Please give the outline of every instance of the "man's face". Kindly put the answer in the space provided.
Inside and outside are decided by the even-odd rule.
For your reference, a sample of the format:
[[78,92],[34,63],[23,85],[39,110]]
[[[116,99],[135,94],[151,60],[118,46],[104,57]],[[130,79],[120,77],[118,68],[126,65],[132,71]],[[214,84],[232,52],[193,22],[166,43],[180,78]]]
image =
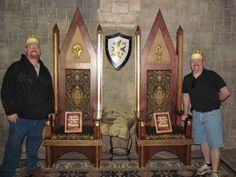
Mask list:
[[27,57],[27,58],[32,59],[39,59],[41,55],[41,50],[39,44],[35,43],[30,43],[26,46],[25,51],[25,53]]
[[191,60],[191,64],[190,62],[191,66],[191,68],[193,72],[193,73],[197,74],[201,72],[202,72],[203,68],[203,60],[199,59],[195,59],[197,60]]

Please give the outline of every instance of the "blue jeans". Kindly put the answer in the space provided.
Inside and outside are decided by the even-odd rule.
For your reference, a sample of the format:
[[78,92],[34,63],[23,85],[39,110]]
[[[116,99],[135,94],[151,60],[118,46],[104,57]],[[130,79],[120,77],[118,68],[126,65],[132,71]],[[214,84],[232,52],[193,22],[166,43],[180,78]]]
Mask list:
[[4,156],[0,174],[1,177],[13,177],[15,174],[17,166],[21,156],[22,150],[22,144],[25,137],[26,137],[26,146],[27,162],[26,160],[28,170],[32,170],[36,168],[39,160],[38,157],[38,151],[40,146],[42,142],[42,133],[44,126],[44,120],[37,120],[21,119],[17,119],[16,123],[9,122],[9,131],[8,140],[5,149],[5,154]]
[[220,148],[224,147],[223,138],[223,131],[221,114],[221,110],[219,108],[218,110],[214,110],[209,112],[203,112],[205,113],[194,111],[193,112],[193,131],[194,143],[197,144],[202,144],[207,142],[210,148]]

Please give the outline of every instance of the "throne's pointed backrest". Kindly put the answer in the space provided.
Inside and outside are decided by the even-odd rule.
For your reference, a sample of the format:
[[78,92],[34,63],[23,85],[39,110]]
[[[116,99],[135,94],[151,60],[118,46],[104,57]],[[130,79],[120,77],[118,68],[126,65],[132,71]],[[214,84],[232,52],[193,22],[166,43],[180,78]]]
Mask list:
[[160,10],[159,10],[152,27],[148,37],[141,54],[141,103],[141,118],[151,118],[155,112],[169,112],[170,114],[172,125],[176,124],[175,123],[175,116],[174,112],[176,108],[177,104],[177,96],[178,74],[178,57],[162,15]]
[[71,23],[70,27],[62,45],[61,51],[58,57],[59,58],[58,65],[58,111],[61,112],[60,120],[60,124],[64,124],[64,111],[82,111],[83,120],[91,120],[93,117],[95,109],[96,97],[96,53],[94,49],[86,27],[80,12],[79,9],[77,9]]

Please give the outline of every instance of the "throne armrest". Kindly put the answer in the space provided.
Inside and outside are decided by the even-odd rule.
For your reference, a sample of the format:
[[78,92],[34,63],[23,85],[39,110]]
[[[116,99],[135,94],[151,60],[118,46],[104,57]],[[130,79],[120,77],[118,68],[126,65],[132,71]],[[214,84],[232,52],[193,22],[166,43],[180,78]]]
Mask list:
[[97,139],[101,139],[101,120],[94,120],[94,138]]
[[52,124],[50,119],[47,119],[45,123],[44,129],[45,139],[50,139],[52,135],[52,131],[53,127],[51,126]]
[[137,133],[139,138],[141,139],[145,139],[146,135],[146,130],[145,123],[146,125],[146,120],[141,119],[137,119],[137,130],[138,132]]
[[[45,122],[44,130],[45,134],[45,139],[50,139],[52,137],[52,133],[55,126],[55,121],[56,119],[53,119],[52,115],[51,117],[47,118]],[[57,118],[59,116],[60,112],[59,112],[55,114],[55,117]]]
[[193,116],[189,115],[188,116],[184,123],[185,129],[185,134],[186,138],[192,138],[192,117]]
[[[186,138],[192,138],[192,117],[189,113],[187,119],[186,118],[184,122],[184,126],[185,134]],[[178,116],[182,116],[184,112],[183,110],[176,110],[175,112]]]

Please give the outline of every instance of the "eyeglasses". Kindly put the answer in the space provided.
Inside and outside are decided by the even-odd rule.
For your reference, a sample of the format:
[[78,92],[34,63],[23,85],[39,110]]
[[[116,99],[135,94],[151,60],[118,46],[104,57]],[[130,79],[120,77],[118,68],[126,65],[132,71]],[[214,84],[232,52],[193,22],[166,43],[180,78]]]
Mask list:
[[27,48],[32,49],[39,49],[39,46],[37,45],[28,45]]

